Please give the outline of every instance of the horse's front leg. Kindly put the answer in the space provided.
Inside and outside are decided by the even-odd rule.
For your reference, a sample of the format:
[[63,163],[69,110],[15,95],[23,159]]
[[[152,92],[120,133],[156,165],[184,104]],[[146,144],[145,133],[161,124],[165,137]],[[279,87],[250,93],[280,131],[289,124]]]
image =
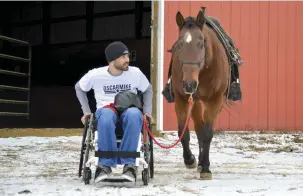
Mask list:
[[186,128],[185,126],[188,113],[188,102],[181,99],[180,97],[176,96],[175,101],[175,111],[177,116],[178,124],[178,133],[179,139],[185,128],[185,132],[182,139],[181,138],[181,142],[183,149],[183,155],[184,163],[187,168],[195,168],[196,166],[196,160],[194,155],[193,155],[189,146],[190,140],[190,134],[188,128],[188,124]]
[[203,125],[200,130],[197,134],[198,135],[199,147],[200,147],[199,154],[198,172],[200,173],[200,178],[203,179],[212,179],[212,175],[210,169],[209,170],[210,164],[209,156],[210,146],[213,136],[213,126],[217,116],[219,113],[221,109],[223,101],[223,96],[219,96],[212,99],[208,102],[204,102],[205,109],[204,110],[204,115],[203,113],[204,120]]
[[201,164],[203,155],[203,144],[201,135],[201,131],[203,127],[204,122],[203,124],[202,113],[202,109],[201,102],[195,102],[193,106],[193,108],[191,112],[191,116],[194,123],[194,126],[196,134],[198,139],[199,149],[199,165]]

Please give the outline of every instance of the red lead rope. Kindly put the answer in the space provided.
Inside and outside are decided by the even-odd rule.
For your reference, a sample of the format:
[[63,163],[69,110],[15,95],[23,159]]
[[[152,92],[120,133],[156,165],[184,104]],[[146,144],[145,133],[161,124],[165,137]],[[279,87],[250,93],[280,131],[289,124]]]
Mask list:
[[[193,101],[192,94],[189,98],[188,103],[189,103],[188,108],[188,113],[185,125],[184,124],[183,130],[181,135],[175,144],[174,144],[170,146],[164,146],[157,141],[154,137],[151,131],[148,126],[145,118],[143,118],[143,122],[144,126],[147,131],[144,131],[143,134],[143,140],[145,144],[146,142],[146,136],[147,132],[148,132],[150,136],[157,145],[165,149],[169,149],[174,147],[175,146],[180,142],[184,135],[186,128],[188,125],[190,117],[191,110],[192,108]],[[113,104],[112,103],[104,107],[104,108],[108,108],[112,109],[117,115],[117,111],[115,109]]]
[[187,117],[186,122],[183,128],[182,134],[181,135],[177,141],[177,142],[170,146],[164,146],[157,141],[154,137],[151,131],[148,126],[145,118],[143,118],[144,120],[143,119],[144,126],[147,131],[147,132],[145,130],[144,133],[143,138],[145,144],[146,142],[146,135],[148,131],[149,134],[150,136],[156,144],[162,148],[167,149],[173,148],[175,146],[180,142],[184,135],[186,128],[187,127],[189,122],[190,116],[191,111],[193,102],[192,96],[190,96],[188,101],[189,103],[188,108],[189,108]]

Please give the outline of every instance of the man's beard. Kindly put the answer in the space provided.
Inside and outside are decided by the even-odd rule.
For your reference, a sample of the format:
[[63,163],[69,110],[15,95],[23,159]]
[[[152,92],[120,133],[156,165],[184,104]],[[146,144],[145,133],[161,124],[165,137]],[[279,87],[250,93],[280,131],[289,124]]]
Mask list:
[[116,69],[120,70],[121,71],[126,71],[130,68],[129,67],[128,63],[124,63],[126,64],[116,65],[117,64],[114,65]]

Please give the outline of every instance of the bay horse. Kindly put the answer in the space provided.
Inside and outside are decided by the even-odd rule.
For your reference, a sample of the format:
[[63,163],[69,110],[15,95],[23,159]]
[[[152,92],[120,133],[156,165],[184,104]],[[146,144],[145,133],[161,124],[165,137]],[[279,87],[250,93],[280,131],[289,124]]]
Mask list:
[[[178,39],[173,46],[171,51],[172,53],[171,61],[172,65],[172,88],[175,98],[175,111],[178,123],[178,134],[179,138],[184,128],[186,130],[181,141],[183,152],[183,157],[184,163],[187,168],[193,168],[198,167],[198,171],[201,179],[211,179],[212,175],[210,168],[210,163],[209,156],[210,146],[213,136],[213,126],[215,121],[223,106],[224,101],[228,100],[226,92],[229,86],[229,70],[228,57],[224,47],[218,38],[214,30],[205,24],[206,21],[204,12],[200,11],[195,18],[191,16],[184,18],[178,10],[176,17],[176,21],[179,31]],[[188,126],[184,127],[186,122],[187,115],[190,115],[194,123],[194,129],[198,139],[199,149],[198,165],[194,155],[193,155],[189,146],[190,136]],[[192,98],[192,108],[189,112],[188,103],[189,98]],[[204,107],[203,118],[202,117],[202,103]]]

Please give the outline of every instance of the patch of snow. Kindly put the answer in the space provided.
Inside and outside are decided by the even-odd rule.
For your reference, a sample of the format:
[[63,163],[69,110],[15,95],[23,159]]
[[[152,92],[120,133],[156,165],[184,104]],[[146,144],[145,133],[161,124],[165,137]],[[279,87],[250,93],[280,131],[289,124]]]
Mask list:
[[[0,195],[7,196],[13,195],[62,196],[93,196],[97,195],[150,196],[189,195],[187,196],[208,195],[239,195],[243,196],[268,195],[276,196],[281,195],[302,195],[303,189],[303,144],[293,142],[296,137],[303,138],[303,134],[246,134],[221,133],[215,134],[211,145],[210,155],[211,169],[213,176],[213,180],[200,180],[196,169],[186,169],[183,163],[181,143],[169,150],[163,149],[154,144],[155,175],[148,186],[144,186],[141,179],[141,166],[138,175],[138,183],[102,183],[86,185],[78,177],[78,167],[82,137],[32,137],[10,138],[0,138]],[[170,145],[176,142],[178,138],[177,133],[170,133],[161,138],[156,138],[162,145]],[[191,149],[195,156],[198,157],[198,145],[195,133],[191,131]],[[120,172],[121,166],[114,171]]]

